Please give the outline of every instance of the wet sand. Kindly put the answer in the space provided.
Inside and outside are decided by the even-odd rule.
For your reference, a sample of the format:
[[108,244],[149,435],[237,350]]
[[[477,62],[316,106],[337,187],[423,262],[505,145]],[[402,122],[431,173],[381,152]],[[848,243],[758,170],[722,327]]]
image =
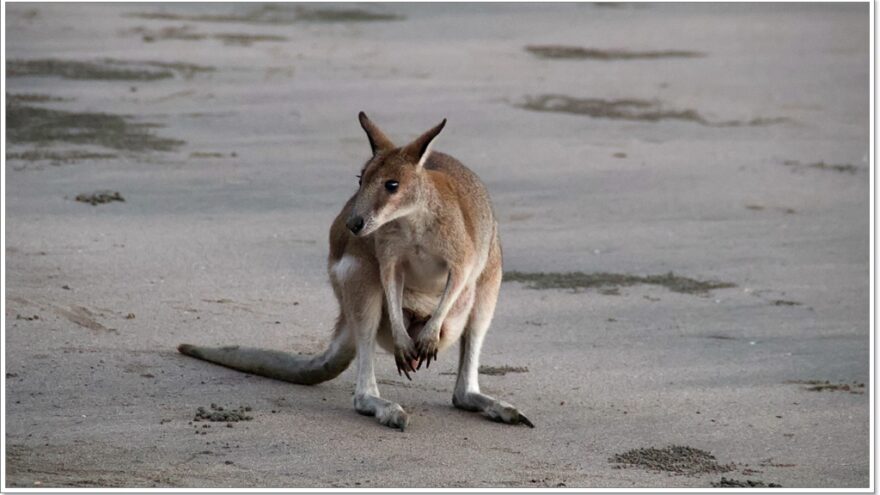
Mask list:
[[[701,487],[722,486],[865,487],[869,484],[869,327],[868,4],[424,5],[7,4],[6,323],[6,486],[11,487]],[[457,349],[407,382],[396,375],[393,356],[379,352],[376,372],[383,397],[402,403],[412,417],[404,434],[353,411],[354,369],[319,387],[294,386],[213,366],[176,353],[178,343],[258,346],[304,353],[319,352],[328,340],[337,308],[326,275],[327,229],[353,190],[370,149],[355,116],[362,109],[399,143],[448,118],[436,147],[462,160],[484,179],[494,199],[508,273],[482,357],[482,389],[519,407],[537,428],[500,425],[451,407]],[[124,201],[76,201],[99,191],[118,194]]]

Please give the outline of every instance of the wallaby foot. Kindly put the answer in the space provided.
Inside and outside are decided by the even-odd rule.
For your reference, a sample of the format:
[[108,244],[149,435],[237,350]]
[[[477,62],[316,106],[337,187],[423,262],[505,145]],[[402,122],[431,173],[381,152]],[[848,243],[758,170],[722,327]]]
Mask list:
[[534,429],[534,424],[514,406],[506,402],[481,393],[471,392],[453,395],[453,405],[460,409],[473,412],[481,412],[491,420],[511,424],[523,424]]
[[398,428],[403,432],[408,424],[408,415],[399,404],[371,395],[363,394],[365,395],[355,395],[354,402],[355,409],[358,413],[369,416],[375,416],[380,424],[393,428]]

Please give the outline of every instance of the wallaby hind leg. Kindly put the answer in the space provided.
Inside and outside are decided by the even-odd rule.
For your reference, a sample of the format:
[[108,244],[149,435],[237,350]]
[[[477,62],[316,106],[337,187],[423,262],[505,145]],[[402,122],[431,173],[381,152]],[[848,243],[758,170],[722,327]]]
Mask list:
[[340,304],[343,309],[343,325],[354,334],[357,355],[356,359],[357,371],[355,395],[353,400],[355,409],[358,413],[376,417],[380,424],[404,430],[408,423],[408,416],[399,404],[382,399],[379,393],[374,372],[374,362],[377,330],[382,322],[384,293],[379,281],[378,271],[371,273],[371,266],[363,266],[356,270],[351,271],[348,279],[334,281],[339,284],[337,293],[341,296]]
[[478,381],[479,356],[484,338],[489,328],[494,312],[501,281],[501,271],[500,262],[494,267],[491,261],[477,283],[476,298],[471,314],[460,343],[460,359],[457,379],[453,396],[454,407],[469,411],[480,412],[492,420],[512,424],[524,424],[532,428],[534,424],[512,405],[506,402],[481,393]]

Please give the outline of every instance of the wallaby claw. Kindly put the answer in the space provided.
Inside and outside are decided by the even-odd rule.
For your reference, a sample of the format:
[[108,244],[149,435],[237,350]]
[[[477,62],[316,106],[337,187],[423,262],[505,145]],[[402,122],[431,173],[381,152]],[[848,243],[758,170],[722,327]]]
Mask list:
[[409,365],[407,361],[403,360],[399,355],[395,354],[395,361],[399,377],[401,375],[401,371],[405,375],[407,379],[411,381],[411,378],[409,374],[409,368],[408,370]]
[[437,341],[435,340],[428,341],[420,340],[416,344],[420,369],[422,363],[423,361],[428,369],[432,360],[437,361]]
[[412,379],[409,374],[409,372],[415,372],[417,368],[413,368],[412,362],[417,359],[415,351],[410,351],[398,349],[394,355],[398,373],[400,375],[402,370],[402,372],[410,382]]
[[527,417],[520,413],[518,419],[518,423],[524,424],[530,428],[534,428],[535,426],[534,425]]

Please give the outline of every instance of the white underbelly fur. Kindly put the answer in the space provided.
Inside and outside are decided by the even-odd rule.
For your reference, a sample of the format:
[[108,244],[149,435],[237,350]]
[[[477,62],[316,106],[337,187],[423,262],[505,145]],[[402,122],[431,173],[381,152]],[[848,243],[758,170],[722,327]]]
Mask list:
[[[446,281],[445,275],[438,277],[439,273],[423,266],[421,270],[407,273],[410,281],[419,283],[419,287],[434,286],[436,290],[424,291],[406,287],[406,277],[404,284],[403,307],[415,314],[426,317],[430,316],[438,306]],[[463,291],[444,321],[442,328],[441,337],[438,347],[442,351],[456,342],[461,335],[467,322],[473,302],[474,288],[471,284]],[[349,278],[360,267],[357,259],[346,254],[330,268],[330,274],[339,284]],[[393,342],[388,325],[382,325],[378,330],[377,343],[389,352],[393,352]]]
[[403,301],[402,307],[409,310],[418,315],[426,316],[431,315],[439,303],[441,294],[429,294],[422,292],[414,291],[404,288]]

